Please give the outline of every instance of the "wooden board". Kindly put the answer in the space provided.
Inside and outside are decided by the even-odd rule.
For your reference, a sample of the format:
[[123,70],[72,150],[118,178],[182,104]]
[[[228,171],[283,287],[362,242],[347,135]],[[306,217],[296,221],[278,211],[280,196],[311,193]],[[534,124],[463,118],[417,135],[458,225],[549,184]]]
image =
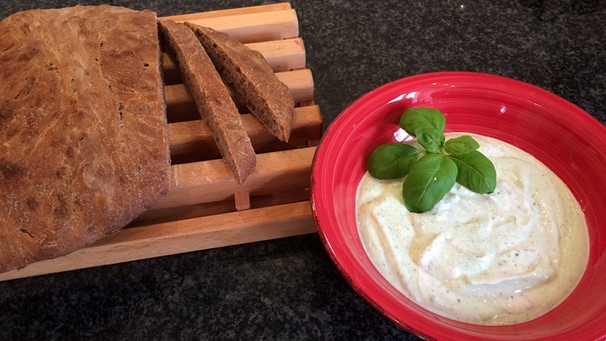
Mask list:
[[277,141],[243,106],[239,106],[245,126],[257,153],[257,167],[244,184],[238,185],[220,156],[207,125],[200,119],[187,88],[183,85],[174,63],[166,53],[162,57],[171,159],[171,185],[167,196],[121,231],[84,248],[65,256],[32,264],[24,268],[0,274],[1,281],[137,260],[232,245],[286,237],[316,232],[309,201],[309,185],[311,166],[316,144],[322,133],[322,120],[319,107],[314,103],[314,87],[312,73],[306,66],[304,41],[300,38],[296,11],[287,3],[274,4],[165,17],[160,20],[190,21],[228,33],[263,54],[279,78],[288,86],[297,102],[291,136],[288,143]]

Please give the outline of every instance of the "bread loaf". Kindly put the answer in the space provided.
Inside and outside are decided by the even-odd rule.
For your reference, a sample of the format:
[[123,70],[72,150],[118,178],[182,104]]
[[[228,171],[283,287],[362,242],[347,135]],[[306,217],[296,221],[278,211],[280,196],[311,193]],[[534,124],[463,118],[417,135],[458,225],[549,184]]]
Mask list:
[[183,79],[193,98],[200,114],[212,130],[215,141],[224,159],[230,167],[238,183],[242,184],[256,166],[256,155],[241,119],[240,114],[227,89],[223,83],[212,62],[192,31],[183,24],[168,20],[161,20],[159,24],[166,47],[177,63]]
[[279,80],[267,62],[261,54],[227,35],[209,28],[190,23],[186,23],[195,33],[216,67],[224,81],[228,83],[239,100],[281,141],[288,141],[290,135],[294,105],[294,99],[288,87]]
[[0,272],[22,267],[31,262],[64,255],[117,231],[150,207],[168,191],[170,166],[159,60],[159,47],[156,13],[103,5],[27,11],[14,14],[0,22],[0,174]]

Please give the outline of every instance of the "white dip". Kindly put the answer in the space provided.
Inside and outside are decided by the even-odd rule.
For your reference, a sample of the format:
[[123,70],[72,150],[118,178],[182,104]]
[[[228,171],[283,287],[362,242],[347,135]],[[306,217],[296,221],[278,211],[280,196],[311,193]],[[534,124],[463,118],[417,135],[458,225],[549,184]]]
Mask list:
[[576,286],[584,272],[588,259],[589,245],[586,221],[578,203],[564,183],[545,166],[529,154],[499,140],[473,135],[480,145],[480,151],[491,159],[497,171],[497,184],[495,192],[489,195],[476,194],[457,184],[432,210],[421,214],[408,212],[404,205],[401,192],[402,180],[378,180],[366,173],[360,183],[357,196],[357,221],[361,240],[371,260],[388,281],[412,300],[429,310],[446,317],[475,324],[496,325],[520,323],[542,315],[563,301]]

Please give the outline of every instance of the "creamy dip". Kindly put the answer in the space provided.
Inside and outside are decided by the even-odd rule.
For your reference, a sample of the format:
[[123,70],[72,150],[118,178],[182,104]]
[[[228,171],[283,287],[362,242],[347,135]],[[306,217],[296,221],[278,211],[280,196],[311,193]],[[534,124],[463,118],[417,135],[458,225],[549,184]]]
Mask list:
[[[429,310],[446,317],[465,322],[488,325],[515,324],[535,318],[549,311],[565,299],[578,283],[586,267],[589,251],[588,233],[584,214],[567,186],[549,169],[531,155],[511,145],[495,139],[472,135],[481,145],[480,151],[490,158],[497,170],[497,186],[493,194],[476,194],[457,184],[432,210],[421,214],[409,212],[404,205],[401,192],[402,180],[378,180],[366,173],[360,183],[356,201],[358,227],[362,243],[373,263],[387,280],[412,300]],[[457,136],[447,133],[447,138]]]

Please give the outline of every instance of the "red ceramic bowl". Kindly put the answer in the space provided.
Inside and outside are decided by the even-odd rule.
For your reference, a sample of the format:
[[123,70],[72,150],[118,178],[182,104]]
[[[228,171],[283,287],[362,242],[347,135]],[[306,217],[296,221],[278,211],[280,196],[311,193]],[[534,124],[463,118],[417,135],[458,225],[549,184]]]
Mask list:
[[[578,107],[551,93],[526,83],[492,75],[462,72],[442,72],[414,76],[387,84],[363,96],[340,114],[328,128],[316,151],[312,170],[311,201],[314,218],[326,249],[343,275],[357,292],[386,316],[402,327],[425,338],[449,340],[606,340],[606,127]],[[508,326],[486,326],[463,323],[434,314],[415,304],[387,282],[373,265],[363,248],[357,230],[355,212],[355,195],[359,181],[366,170],[365,164],[372,150],[380,144],[393,141],[399,118],[406,108],[420,106],[439,108],[446,115],[446,131],[461,131],[489,136],[508,142],[530,153],[549,167],[568,185],[580,203],[588,222],[590,241],[590,255],[587,269],[578,286],[566,300],[549,313],[529,322]]]

